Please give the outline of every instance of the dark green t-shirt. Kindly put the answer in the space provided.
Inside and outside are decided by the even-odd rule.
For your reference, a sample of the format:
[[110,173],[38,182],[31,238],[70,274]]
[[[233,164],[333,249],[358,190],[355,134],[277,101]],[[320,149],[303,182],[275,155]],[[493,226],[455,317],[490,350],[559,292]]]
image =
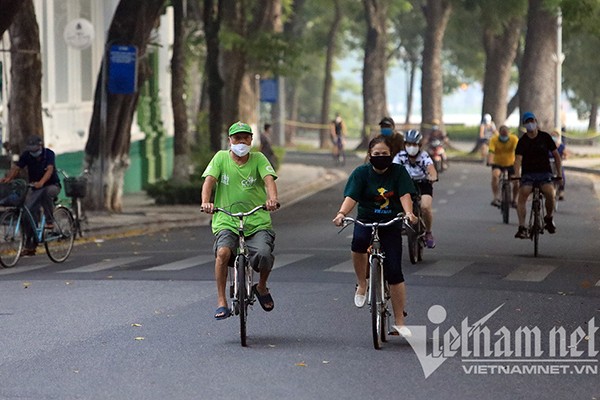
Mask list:
[[414,185],[407,171],[403,166],[396,164],[392,164],[385,173],[379,174],[374,171],[371,163],[367,163],[358,167],[354,170],[349,178],[344,191],[344,197],[349,197],[358,202],[358,213],[357,218],[364,222],[380,222],[387,221],[395,217],[399,213],[404,211],[400,202],[400,198],[407,193],[415,193]]

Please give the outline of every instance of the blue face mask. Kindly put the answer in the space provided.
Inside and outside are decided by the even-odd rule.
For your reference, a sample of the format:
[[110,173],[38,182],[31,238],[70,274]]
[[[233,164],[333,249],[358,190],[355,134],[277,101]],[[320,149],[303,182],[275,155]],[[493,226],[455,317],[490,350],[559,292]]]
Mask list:
[[42,153],[42,149],[39,150],[35,152],[29,152],[32,157],[39,157]]
[[499,141],[504,143],[508,141],[509,140],[509,136],[508,135],[504,136],[503,135],[499,135]]
[[386,136],[391,136],[393,133],[393,129],[391,128],[387,128],[381,128],[380,131],[381,135]]

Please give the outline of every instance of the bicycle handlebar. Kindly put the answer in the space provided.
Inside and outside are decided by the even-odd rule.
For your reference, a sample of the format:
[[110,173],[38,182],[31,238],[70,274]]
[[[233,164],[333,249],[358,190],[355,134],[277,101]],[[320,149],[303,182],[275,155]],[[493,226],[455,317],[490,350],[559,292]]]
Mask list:
[[372,227],[386,227],[392,225],[398,221],[409,222],[409,218],[405,215],[401,213],[394,218],[386,222],[380,222],[366,223],[351,217],[343,217],[344,227],[345,227],[351,223],[355,223],[367,228]]
[[[267,208],[266,204],[262,204],[262,205],[257,206],[250,210],[251,211],[233,213],[223,208],[217,207],[215,207],[213,211],[214,213],[218,212],[222,212],[232,217],[241,218],[251,215],[255,213],[260,210],[267,210]],[[277,203],[277,208],[279,208],[281,203]],[[201,212],[205,212],[205,211],[201,209]]]

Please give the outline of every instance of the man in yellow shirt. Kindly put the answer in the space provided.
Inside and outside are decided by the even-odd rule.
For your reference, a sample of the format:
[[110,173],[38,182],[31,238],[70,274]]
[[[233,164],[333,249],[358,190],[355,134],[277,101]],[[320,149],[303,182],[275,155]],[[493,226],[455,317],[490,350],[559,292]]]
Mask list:
[[[500,174],[503,170],[507,170],[510,177],[514,176],[514,172],[515,150],[518,142],[518,138],[515,134],[511,133],[507,127],[503,125],[499,129],[499,134],[492,136],[489,142],[488,159],[486,163],[492,167],[492,179],[491,183],[493,195],[493,200],[491,205],[498,207],[501,205],[499,185]],[[518,183],[514,180],[513,185],[512,207],[516,209],[516,202],[518,191]]]

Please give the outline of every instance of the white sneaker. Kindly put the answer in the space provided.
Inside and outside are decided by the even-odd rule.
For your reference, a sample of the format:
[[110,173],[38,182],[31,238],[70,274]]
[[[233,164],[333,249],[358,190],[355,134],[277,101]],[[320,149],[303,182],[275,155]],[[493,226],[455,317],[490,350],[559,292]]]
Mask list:
[[[365,291],[365,295],[361,295],[356,292],[355,291],[354,302],[355,306],[359,308],[361,308],[365,305],[366,301],[366,293]],[[358,287],[356,290],[358,291]]]
[[401,336],[405,338],[412,337],[412,333],[406,326],[402,325],[403,326],[397,325],[393,325],[393,327],[399,334]]

